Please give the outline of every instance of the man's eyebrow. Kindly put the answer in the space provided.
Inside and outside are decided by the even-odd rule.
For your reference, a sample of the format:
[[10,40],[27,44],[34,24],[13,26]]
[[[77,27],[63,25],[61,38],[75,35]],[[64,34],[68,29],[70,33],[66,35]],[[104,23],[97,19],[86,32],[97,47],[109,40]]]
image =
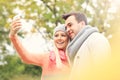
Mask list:
[[67,30],[67,26],[71,25],[73,23],[70,22],[65,25],[65,30]]
[[72,22],[70,22],[66,25],[68,26],[72,24]]

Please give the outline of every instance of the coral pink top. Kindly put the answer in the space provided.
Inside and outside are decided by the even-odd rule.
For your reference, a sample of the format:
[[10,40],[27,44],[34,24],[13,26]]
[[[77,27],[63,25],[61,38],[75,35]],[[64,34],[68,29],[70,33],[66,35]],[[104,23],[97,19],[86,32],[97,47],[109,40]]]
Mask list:
[[[48,71],[51,71],[49,72],[56,70],[57,70],[56,63],[56,57],[54,51],[51,51],[49,56],[49,60],[48,63],[49,61],[48,66]],[[61,61],[64,65],[68,66],[68,63],[66,55],[64,51],[63,50],[59,50],[59,53]]]
[[[67,71],[68,68],[69,68],[69,65],[68,65],[68,60],[67,60],[67,57],[65,53],[63,50],[59,50],[59,55],[60,55],[61,62],[67,67],[67,69],[63,67],[62,68],[64,68],[64,69],[62,69],[63,71],[61,71],[62,70],[57,68],[57,66],[56,66],[56,57],[54,51],[51,51],[49,56],[48,66],[47,69],[43,69],[42,78],[41,80],[59,80],[60,78],[61,80],[68,80],[69,71]],[[63,71],[65,71],[63,72]],[[43,67],[44,68],[44,67]],[[66,70],[65,70],[66,69]],[[61,72],[62,72],[62,73]]]
[[[35,54],[31,53],[25,49],[23,45],[21,43],[16,35],[12,37],[10,37],[10,39],[12,42],[20,57],[25,63],[32,64],[39,66],[41,66],[43,71],[42,72],[43,75],[54,74],[54,72],[59,71],[59,70],[56,65],[56,57],[54,51],[50,51],[50,53],[39,54]],[[68,67],[68,63],[67,58],[65,52],[66,51],[60,50],[59,51],[60,58],[63,64]]]

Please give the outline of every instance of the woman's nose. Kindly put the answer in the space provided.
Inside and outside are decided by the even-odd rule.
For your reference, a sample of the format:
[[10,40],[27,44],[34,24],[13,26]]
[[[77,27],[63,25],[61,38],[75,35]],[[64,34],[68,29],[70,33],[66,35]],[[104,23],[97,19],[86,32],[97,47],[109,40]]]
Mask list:
[[58,39],[61,39],[61,36],[58,36]]

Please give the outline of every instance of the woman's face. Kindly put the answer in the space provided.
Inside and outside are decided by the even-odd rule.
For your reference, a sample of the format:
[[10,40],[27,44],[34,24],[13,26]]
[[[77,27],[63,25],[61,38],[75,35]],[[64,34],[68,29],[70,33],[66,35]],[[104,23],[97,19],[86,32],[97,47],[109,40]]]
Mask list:
[[66,49],[68,42],[68,37],[66,33],[62,31],[57,31],[54,35],[54,40],[55,46],[59,49]]

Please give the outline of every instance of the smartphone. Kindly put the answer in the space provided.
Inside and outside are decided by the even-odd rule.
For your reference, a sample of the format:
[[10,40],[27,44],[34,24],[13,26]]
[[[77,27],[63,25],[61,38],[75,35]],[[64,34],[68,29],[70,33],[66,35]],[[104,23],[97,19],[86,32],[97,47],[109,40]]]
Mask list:
[[25,25],[24,27],[25,23],[26,24],[24,19],[23,18],[21,14],[19,14],[13,17],[13,21],[17,19],[20,19],[21,24],[20,28],[21,27],[18,32],[23,32],[24,30]]

